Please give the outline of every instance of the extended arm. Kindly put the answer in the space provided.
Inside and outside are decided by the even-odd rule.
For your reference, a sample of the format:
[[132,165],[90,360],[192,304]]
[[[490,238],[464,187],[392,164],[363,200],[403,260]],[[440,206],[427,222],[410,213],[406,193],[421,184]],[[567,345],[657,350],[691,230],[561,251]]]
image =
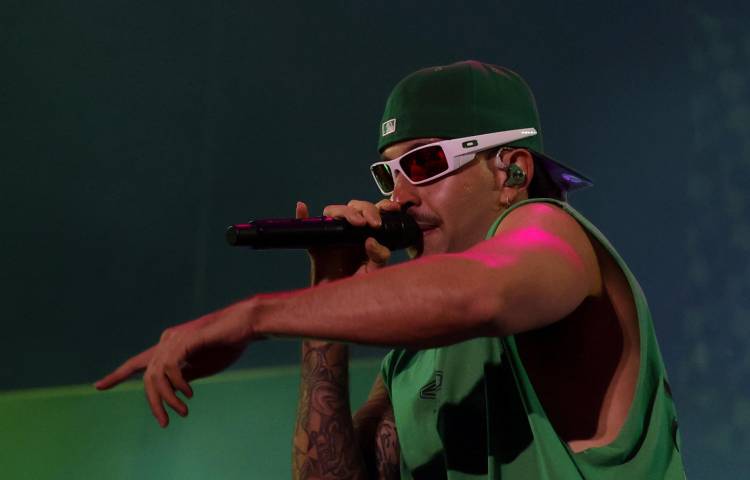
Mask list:
[[[272,335],[328,339],[370,344],[421,348],[444,345],[479,336],[503,336],[542,327],[568,315],[587,297],[601,295],[601,278],[593,247],[580,225],[561,209],[544,204],[529,204],[516,209],[505,218],[495,236],[462,253],[436,255],[371,273],[292,292],[256,296],[195,320],[166,330],[159,344],[133,357],[95,385],[101,389],[109,388],[136,372],[145,370],[144,379],[148,399],[155,416],[164,427],[168,420],[162,401],[184,415],[188,409],[174,394],[175,388],[189,393],[186,365],[200,365],[199,357],[214,358],[210,353],[242,348],[251,340]],[[209,365],[209,371],[216,371],[216,365]]]
[[246,327],[250,336],[293,336],[415,348],[441,346],[480,336],[502,336],[538,328],[564,317],[571,312],[589,295],[599,295],[601,288],[598,266],[593,248],[580,226],[568,215],[555,207],[531,203],[514,211],[507,217],[494,237],[462,253],[437,255],[380,270],[366,276],[345,279],[308,289],[285,293],[255,296],[244,304]]

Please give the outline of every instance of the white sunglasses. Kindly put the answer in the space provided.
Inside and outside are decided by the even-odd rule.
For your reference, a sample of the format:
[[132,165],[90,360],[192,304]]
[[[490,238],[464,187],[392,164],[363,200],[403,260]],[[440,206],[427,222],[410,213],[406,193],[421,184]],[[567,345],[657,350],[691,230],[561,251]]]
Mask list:
[[438,179],[456,170],[474,159],[478,152],[536,135],[537,131],[533,128],[523,128],[441,141],[421,146],[404,154],[393,160],[377,162],[371,165],[370,169],[379,189],[383,195],[390,195],[394,190],[396,172],[401,172],[413,185],[418,185]]

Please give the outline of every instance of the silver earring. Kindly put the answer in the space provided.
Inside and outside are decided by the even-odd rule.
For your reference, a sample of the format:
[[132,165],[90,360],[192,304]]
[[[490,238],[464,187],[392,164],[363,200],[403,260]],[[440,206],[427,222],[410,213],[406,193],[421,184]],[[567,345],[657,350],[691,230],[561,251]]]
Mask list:
[[503,203],[504,208],[507,209],[510,207],[511,203],[511,202],[510,198],[508,198],[504,200]]

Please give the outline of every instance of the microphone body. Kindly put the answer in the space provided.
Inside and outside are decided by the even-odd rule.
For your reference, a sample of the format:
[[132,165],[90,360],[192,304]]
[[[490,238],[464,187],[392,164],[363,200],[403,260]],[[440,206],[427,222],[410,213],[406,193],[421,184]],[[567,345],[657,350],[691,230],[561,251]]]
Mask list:
[[323,216],[300,219],[265,219],[251,221],[245,224],[237,224],[229,226],[226,232],[226,241],[233,246],[247,246],[257,249],[303,249],[328,245],[363,245],[367,237],[373,237],[380,243],[392,250],[400,249],[412,246],[421,246],[422,232],[415,220],[403,212],[381,212],[382,225],[379,229],[368,226],[359,227],[349,224],[346,220]]

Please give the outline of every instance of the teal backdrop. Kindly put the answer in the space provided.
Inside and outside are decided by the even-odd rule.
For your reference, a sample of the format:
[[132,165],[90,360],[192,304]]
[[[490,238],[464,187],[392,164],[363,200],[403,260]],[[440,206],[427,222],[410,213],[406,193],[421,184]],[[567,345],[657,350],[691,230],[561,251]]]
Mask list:
[[[750,401],[750,94],[750,10],[745,2],[692,1],[630,2],[475,1],[391,2],[285,0],[264,2],[1,0],[0,11],[0,359],[0,447],[21,473],[25,465],[62,458],[78,440],[92,448],[75,451],[86,478],[97,455],[111,455],[104,442],[123,422],[136,424],[117,459],[142,463],[142,478],[164,478],[165,463],[147,449],[165,440],[133,386],[124,389],[126,401],[107,403],[118,394],[89,394],[86,385],[157,340],[163,329],[253,294],[305,287],[309,277],[304,252],[257,252],[227,247],[223,235],[226,225],[253,218],[293,216],[296,200],[307,201],[316,215],[328,204],[380,197],[367,169],[374,158],[381,109],[393,83],[414,69],[469,58],[505,65],[523,74],[536,94],[548,153],[592,176],[597,187],[572,196],[571,202],[606,234],[629,264],[649,298],[680,415],[685,460],[690,478],[744,479],[750,467]],[[288,371],[261,388],[253,389],[254,373],[296,364],[299,342],[278,339],[251,346],[227,379],[244,387],[231,402],[239,422],[281,422],[253,435],[229,429],[224,442],[248,457],[270,462],[276,470],[254,470],[243,460],[249,479],[288,476],[288,440],[293,412],[272,399],[295,397]],[[197,422],[190,435],[214,433],[226,414],[218,395],[183,423]],[[355,397],[360,399],[375,370],[358,369]],[[207,466],[232,463],[210,453],[189,460]],[[355,357],[377,358],[383,351],[358,346]],[[51,420],[29,426],[17,419],[26,416]],[[26,478],[60,478],[47,469]],[[116,471],[119,462],[95,463]],[[275,457],[251,444],[275,449]]]

